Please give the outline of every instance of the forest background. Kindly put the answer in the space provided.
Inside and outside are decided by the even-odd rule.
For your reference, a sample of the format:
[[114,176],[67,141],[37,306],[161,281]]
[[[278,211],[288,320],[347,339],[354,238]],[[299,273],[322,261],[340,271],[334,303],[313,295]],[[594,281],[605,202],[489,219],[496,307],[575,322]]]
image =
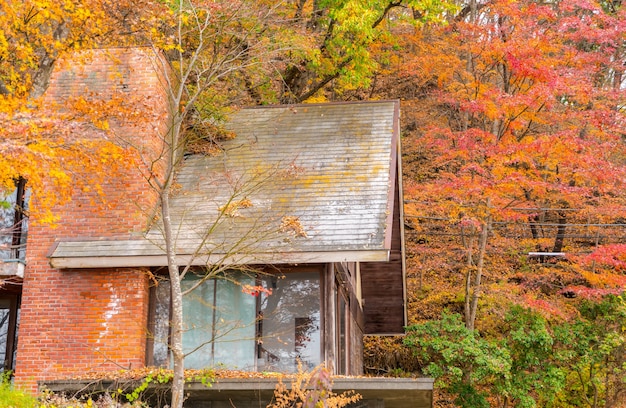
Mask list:
[[[70,51],[106,46],[148,46],[163,50],[173,67],[190,74],[180,78],[186,95],[195,95],[191,106],[183,96],[177,101],[186,132],[201,140],[219,135],[219,121],[239,106],[284,103],[302,103],[380,99],[401,99],[408,281],[409,326],[404,338],[367,338],[366,371],[380,375],[428,375],[437,378],[436,406],[497,407],[618,407],[626,405],[626,149],[626,9],[620,0],[478,1],[396,0],[188,1],[26,0],[0,3],[0,116],[0,187],[11,192],[15,178],[25,177],[37,198],[29,215],[34,222],[55,222],[51,208],[67,199],[73,183],[94,189],[132,155],[128,147],[112,143],[85,143],[75,125],[81,121],[110,133],[109,120],[136,120],[135,108],[118,99],[105,106],[76,101],[62,112],[41,104],[53,64]],[[75,166],[83,166],[92,177],[78,180],[72,177]]]

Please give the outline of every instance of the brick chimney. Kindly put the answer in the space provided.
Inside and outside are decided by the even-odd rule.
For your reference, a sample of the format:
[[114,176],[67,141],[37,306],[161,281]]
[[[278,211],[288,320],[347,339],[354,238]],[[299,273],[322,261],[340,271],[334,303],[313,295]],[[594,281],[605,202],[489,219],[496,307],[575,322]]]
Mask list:
[[[149,293],[148,271],[138,268],[107,268],[87,270],[57,270],[49,266],[47,254],[58,240],[116,238],[127,238],[143,234],[158,197],[146,182],[147,177],[160,173],[158,163],[163,135],[167,133],[170,118],[165,77],[168,72],[160,55],[147,48],[117,48],[85,51],[77,53],[57,62],[44,98],[44,107],[69,110],[69,106],[81,97],[91,107],[103,107],[102,120],[106,122],[107,132],[95,126],[76,126],[81,138],[92,139],[104,137],[133,151],[134,163],[121,174],[105,174],[106,181],[102,186],[104,200],[91,190],[76,188],[70,201],[54,211],[60,218],[55,226],[33,223],[29,227],[19,329],[15,378],[18,385],[34,390],[38,381],[71,377],[87,372],[143,367],[145,363]],[[75,169],[75,177],[81,177],[81,169]]]

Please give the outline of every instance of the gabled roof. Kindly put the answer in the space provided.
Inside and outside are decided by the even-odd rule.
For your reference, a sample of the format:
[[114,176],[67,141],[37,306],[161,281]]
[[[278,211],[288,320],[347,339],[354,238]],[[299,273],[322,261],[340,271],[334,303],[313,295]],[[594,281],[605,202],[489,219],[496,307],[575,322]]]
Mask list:
[[[342,261],[387,261],[391,247],[392,220],[396,190],[399,105],[397,101],[366,102],[284,106],[243,109],[231,115],[227,128],[237,136],[221,143],[221,152],[217,154],[187,156],[177,176],[178,189],[170,204],[177,236],[176,245],[179,256],[196,264],[224,261],[235,263],[296,263]],[[61,268],[166,265],[158,223],[143,238],[134,240],[59,242],[50,255],[51,265]]]

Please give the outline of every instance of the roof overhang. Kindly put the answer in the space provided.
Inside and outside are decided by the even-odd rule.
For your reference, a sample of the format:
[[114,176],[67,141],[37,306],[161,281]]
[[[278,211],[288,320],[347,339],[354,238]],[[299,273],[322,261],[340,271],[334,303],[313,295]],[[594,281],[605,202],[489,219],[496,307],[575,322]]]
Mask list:
[[[117,241],[76,241],[58,242],[52,250],[49,256],[50,265],[54,268],[63,269],[114,268],[139,267],[159,267],[168,265],[166,253],[149,243],[139,240]],[[307,252],[274,252],[241,254],[205,253],[196,254],[180,253],[176,255],[177,261],[182,265],[202,266],[209,265],[217,265],[290,264],[305,264],[335,262],[385,262],[389,260],[390,251],[386,249],[356,250],[346,250]],[[131,248],[143,248],[135,251]],[[82,255],[78,248],[83,249]]]

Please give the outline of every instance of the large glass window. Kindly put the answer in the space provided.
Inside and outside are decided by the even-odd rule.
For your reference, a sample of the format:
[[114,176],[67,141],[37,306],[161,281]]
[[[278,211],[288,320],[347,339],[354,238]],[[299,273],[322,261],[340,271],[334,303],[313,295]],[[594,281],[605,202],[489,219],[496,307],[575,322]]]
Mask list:
[[320,294],[320,283],[319,274],[305,273],[290,273],[283,276],[262,276],[263,286],[271,291],[270,295],[263,293],[261,301],[260,338],[259,369],[284,372],[293,372],[297,370],[298,361],[302,362],[303,368],[310,369],[320,364],[321,347]]
[[[237,272],[232,272],[228,278],[234,281],[223,279],[210,279],[203,282],[195,289],[183,298],[183,313],[184,321],[183,350],[186,355],[185,364],[186,368],[197,368],[212,367],[219,364],[227,368],[248,369],[253,369],[254,365],[256,302],[255,297],[243,292],[240,285],[254,286],[254,279]],[[182,282],[183,291],[198,283],[198,277],[193,277]]]
[[[241,272],[231,271],[221,278],[201,281],[199,276],[191,276],[182,282],[183,291],[197,285],[195,289],[183,298],[183,310],[185,331],[183,335],[183,347],[186,354],[185,365],[189,368],[223,367],[245,370],[256,370],[294,372],[300,360],[306,368],[312,368],[321,362],[320,282],[319,273],[288,273],[284,275],[261,274],[252,276]],[[167,282],[158,286],[155,291],[155,322],[153,330],[153,360],[155,365],[168,365],[169,286]]]

